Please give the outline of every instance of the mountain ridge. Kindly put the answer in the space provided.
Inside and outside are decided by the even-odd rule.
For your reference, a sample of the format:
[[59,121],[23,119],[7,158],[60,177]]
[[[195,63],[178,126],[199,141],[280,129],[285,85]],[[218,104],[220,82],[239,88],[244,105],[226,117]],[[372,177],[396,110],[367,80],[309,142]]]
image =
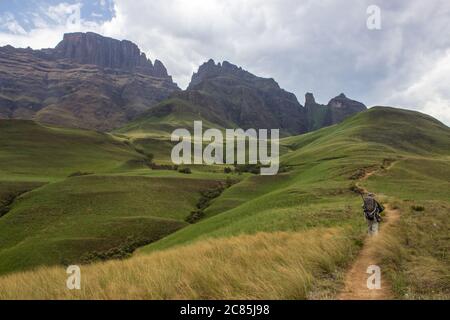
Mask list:
[[92,64],[100,67],[107,68],[124,70],[132,72],[138,72],[152,76],[163,78],[169,78],[172,82],[172,78],[168,75],[167,70],[161,61],[156,59],[154,64],[146,57],[145,53],[141,52],[138,46],[129,40],[119,40],[107,37],[91,32],[84,33],[80,32],[74,33],[65,33],[62,41],[51,51],[46,50],[56,58],[65,58],[83,64]]
[[108,131],[121,126],[135,118],[151,106],[169,97],[171,93],[180,90],[168,74],[163,64],[156,61],[154,65],[140,51],[136,45],[128,41],[121,41],[90,33],[77,33],[66,35],[55,49],[32,50],[31,48],[23,49],[10,46],[0,47],[0,118],[13,119],[32,119],[44,123],[104,131]]
[[[257,129],[270,128],[278,128],[283,136],[300,134],[338,123],[358,112],[364,111],[368,108],[362,103],[349,99],[342,94],[330,100],[329,105],[320,105],[316,103],[312,94],[307,93],[305,107],[301,105],[294,94],[283,89],[279,85],[273,78],[265,78],[259,77],[242,68],[227,61],[216,63],[212,58],[198,67],[198,71],[193,73],[191,81],[186,90],[174,93],[170,98],[151,108],[136,121],[142,126],[138,129],[132,122],[127,126],[142,131],[152,131],[151,126],[160,127],[158,122],[164,123],[164,117],[171,116],[170,125],[167,124],[167,128],[175,129],[173,119],[180,118],[183,122],[197,120],[203,120],[215,124],[219,127],[239,127],[245,129],[253,128]],[[144,118],[148,118],[147,125]]]
[[[306,101],[304,108],[294,94],[285,90],[272,78],[263,78],[227,61],[217,63],[211,59],[199,66],[186,90],[180,90],[161,61],[156,60],[153,64],[134,42],[105,37],[91,32],[67,33],[55,48],[38,50],[15,48],[11,46],[0,47],[0,118],[13,119],[31,119],[39,122],[69,127],[109,131],[122,127],[145,115],[171,114],[172,119],[189,112],[192,119],[205,120],[222,127],[227,126],[246,128],[279,128],[284,136],[304,133],[337,123],[354,114],[366,109],[365,105],[344,96],[336,96],[325,106],[317,104],[314,99]],[[188,110],[180,110],[185,105],[191,106]]]

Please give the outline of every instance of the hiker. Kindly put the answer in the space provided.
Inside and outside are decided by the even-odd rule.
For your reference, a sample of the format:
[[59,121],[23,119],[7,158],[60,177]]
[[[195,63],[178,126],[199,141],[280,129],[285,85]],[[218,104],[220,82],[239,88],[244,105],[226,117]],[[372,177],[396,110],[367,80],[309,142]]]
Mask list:
[[365,196],[363,196],[363,203],[364,201],[363,208],[365,217],[368,224],[368,233],[370,236],[378,234],[378,229],[381,218],[380,213],[384,211],[384,207],[376,201],[375,197],[373,193],[369,193]]

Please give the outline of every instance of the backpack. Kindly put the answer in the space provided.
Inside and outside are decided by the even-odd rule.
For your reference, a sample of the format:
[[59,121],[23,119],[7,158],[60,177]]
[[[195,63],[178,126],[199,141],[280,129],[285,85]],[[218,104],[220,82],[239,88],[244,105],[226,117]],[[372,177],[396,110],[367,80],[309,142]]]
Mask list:
[[364,197],[363,199],[364,203],[363,206],[366,219],[370,220],[374,220],[376,217],[378,213],[378,205],[376,201],[373,197]]

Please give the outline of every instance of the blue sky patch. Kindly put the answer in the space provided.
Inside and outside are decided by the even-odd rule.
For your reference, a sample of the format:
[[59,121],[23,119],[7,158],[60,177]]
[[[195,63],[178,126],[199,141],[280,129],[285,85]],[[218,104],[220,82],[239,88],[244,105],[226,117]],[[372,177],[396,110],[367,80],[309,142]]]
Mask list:
[[64,24],[66,20],[74,16],[79,7],[80,18],[85,21],[100,23],[111,20],[114,15],[113,0],[97,0],[93,1],[83,0],[68,0],[64,1],[52,0],[34,1],[36,0],[0,0],[0,31],[20,34],[39,27]]

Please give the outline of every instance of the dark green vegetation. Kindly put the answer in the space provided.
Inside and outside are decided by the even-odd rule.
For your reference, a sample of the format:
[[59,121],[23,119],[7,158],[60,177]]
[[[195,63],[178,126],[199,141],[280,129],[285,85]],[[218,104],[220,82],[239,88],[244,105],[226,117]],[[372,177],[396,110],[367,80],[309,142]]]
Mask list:
[[[383,247],[378,249],[378,253],[398,298],[444,298],[449,296],[448,220],[450,180],[450,129],[431,117],[415,112],[390,108],[376,107],[347,119],[343,123],[302,135],[282,139],[282,166],[286,171],[276,176],[263,176],[250,174],[224,173],[225,166],[191,167],[191,174],[183,174],[162,164],[168,136],[163,126],[155,132],[147,120],[122,129],[119,137],[83,131],[69,131],[86,139],[78,151],[88,155],[96,150],[100,155],[76,160],[68,156],[71,144],[62,150],[58,160],[68,166],[52,167],[51,178],[45,179],[45,152],[39,153],[40,149],[57,150],[45,145],[33,151],[36,156],[24,158],[22,175],[11,149],[1,156],[10,160],[0,180],[51,182],[16,198],[8,213],[0,219],[0,272],[8,272],[39,265],[126,257],[139,246],[151,243],[138,250],[140,255],[166,250],[210,238],[224,239],[236,236],[283,231],[299,233],[313,231],[326,237],[331,228],[336,246],[346,243],[337,260],[330,259],[328,265],[321,266],[308,297],[333,297],[339,289],[343,273],[362,243],[366,227],[361,211],[361,201],[355,183],[370,172],[376,172],[363,183],[366,188],[376,193],[381,201],[398,207],[402,216]],[[228,178],[238,181],[227,189],[217,190],[218,182]],[[19,145],[26,145],[25,138],[19,139],[11,126],[5,126]],[[133,142],[143,141],[138,139],[147,139],[144,152],[137,152]],[[151,170],[146,164],[150,153],[154,156],[155,170]],[[66,129],[42,128],[46,132],[67,133]],[[35,171],[31,170],[33,162],[41,165]],[[103,148],[91,148],[95,140]],[[242,257],[242,268],[249,263]],[[182,120],[174,118],[175,127]],[[36,131],[35,124],[25,123]]]
[[201,192],[201,196],[196,205],[196,209],[186,218],[186,221],[190,223],[196,223],[201,219],[205,217],[205,210],[210,206],[212,201],[220,196],[226,189],[230,187],[236,182],[228,178],[226,182],[222,182],[218,184],[213,188]]
[[31,182],[20,182],[4,181],[0,181],[0,217],[8,213],[10,210],[16,198],[22,194],[42,185],[41,183]]

